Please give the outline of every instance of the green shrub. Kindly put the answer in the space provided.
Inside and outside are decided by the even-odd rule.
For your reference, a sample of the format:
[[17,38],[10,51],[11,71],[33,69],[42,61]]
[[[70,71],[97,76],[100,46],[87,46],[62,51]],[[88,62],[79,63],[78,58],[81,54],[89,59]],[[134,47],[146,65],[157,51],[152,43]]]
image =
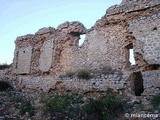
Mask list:
[[51,113],[52,117],[56,118],[57,119],[67,119],[65,118],[72,119],[87,119],[92,120],[90,119],[101,120],[108,120],[113,119],[120,118],[120,114],[121,116],[124,110],[124,104],[121,99],[114,94],[113,95],[111,90],[108,90],[105,95],[97,99],[88,98],[87,101],[84,102],[83,97],[85,97],[77,94],[63,94],[59,95],[57,94],[53,94],[46,97],[44,95],[41,100],[41,103],[43,103],[43,109],[44,109],[46,113]]
[[123,103],[121,99],[113,95],[109,94],[105,94],[104,96],[99,98],[100,99],[94,100],[95,99],[90,99],[88,103],[84,106],[84,110],[87,114],[87,118],[90,119],[98,119],[109,120],[115,118],[119,118],[122,113],[124,110]]
[[91,77],[90,72],[86,70],[82,70],[78,72],[77,77],[80,79],[90,79]]
[[44,105],[44,109],[48,112],[58,112],[62,111],[67,108],[70,104],[72,99],[72,97],[67,94],[63,94],[59,95],[58,94],[56,95],[50,95],[46,98],[42,98],[41,101],[41,103],[45,104]]
[[160,94],[153,96],[152,101],[151,99],[151,104],[152,104],[154,108],[158,108],[160,104]]
[[82,100],[83,96],[81,95],[79,95],[75,93],[69,94],[70,93],[66,94],[52,94],[48,96],[42,96],[41,100],[40,100],[43,105],[42,109],[46,112],[44,113],[50,113],[52,117],[56,117],[55,118],[60,120],[62,119],[66,119],[66,117],[72,119],[81,119],[83,117],[80,105],[84,103],[83,98]]
[[20,114],[23,115],[27,112],[28,112],[29,117],[33,116],[35,113],[35,109],[33,105],[31,103],[31,99],[22,93],[13,91],[11,91],[7,92],[7,95],[6,95],[8,99],[10,102],[11,103],[12,103],[15,108],[18,109]]
[[35,112],[35,109],[30,102],[26,102],[25,104],[21,106],[20,110],[20,114],[23,115],[27,112],[28,112],[29,116],[29,117],[34,116]]
[[7,97],[9,98],[11,102],[19,103],[20,102],[25,102],[26,100],[22,95],[16,92],[13,92],[11,91],[7,93]]

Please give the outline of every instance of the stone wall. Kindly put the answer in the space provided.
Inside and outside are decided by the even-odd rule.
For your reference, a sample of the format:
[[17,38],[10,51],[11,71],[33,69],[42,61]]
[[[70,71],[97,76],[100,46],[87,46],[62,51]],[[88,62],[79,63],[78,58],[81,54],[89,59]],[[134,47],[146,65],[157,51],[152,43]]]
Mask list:
[[55,90],[56,88],[55,89],[56,85],[60,82],[60,83],[62,82],[58,79],[51,76],[35,76],[37,77],[33,76],[19,76],[16,81],[17,86],[21,89],[29,92],[46,92],[46,93],[50,91],[51,90]]
[[[61,75],[66,73],[69,71],[76,71],[80,69],[89,69],[91,70],[98,69],[103,66],[112,66],[113,69],[121,70],[124,71],[130,69],[129,54],[129,49],[132,47],[134,50],[134,55],[135,57],[137,70],[146,70],[151,69],[150,65],[158,65],[160,61],[159,58],[159,40],[158,42],[159,34],[159,14],[158,9],[159,1],[140,1],[123,1],[120,5],[113,7],[113,6],[107,10],[106,15],[96,22],[94,26],[91,29],[87,30],[82,23],[78,22],[66,22],[59,25],[57,29],[51,27],[47,28],[43,28],[38,31],[35,35],[28,35],[17,38],[16,43],[15,57],[13,62],[16,70],[16,74],[32,74],[41,75],[47,72],[50,74]],[[81,34],[86,34],[85,41],[81,47],[78,44]],[[26,49],[25,54],[23,51]]]
[[142,95],[147,96],[155,95],[160,93],[160,71],[146,71],[148,72],[144,72],[142,73],[144,82],[144,93],[143,91]]
[[[160,64],[160,39],[159,41],[160,35],[160,24],[159,26],[160,20],[160,12],[159,14],[155,14],[151,16],[141,17],[128,22],[129,26],[129,31],[133,33],[133,35],[135,38],[136,39],[135,46],[134,51],[135,49],[135,54],[140,54],[142,55],[144,60],[148,63],[148,65],[159,64]],[[137,57],[137,64],[141,64]],[[143,64],[141,67],[145,67]],[[146,66],[147,68],[147,64]]]
[[[84,79],[80,79],[76,77],[62,77],[62,80],[64,84],[66,90],[74,90],[87,91],[85,92],[92,91],[105,91],[109,88],[113,89],[116,92],[118,92],[122,94],[126,88],[127,86],[127,81],[130,74],[131,73],[127,72],[123,74],[122,74],[119,72],[115,72],[111,74],[103,74],[95,76],[95,77],[88,80]],[[72,86],[71,84],[72,82]]]
[[137,11],[139,11],[151,8],[155,6],[160,4],[160,1],[158,0],[123,0],[121,4],[120,5],[116,5],[111,7],[106,11],[107,15],[112,15],[121,13],[126,12],[124,13],[129,13]]
[[98,68],[102,66],[110,66],[115,69],[119,69],[122,70],[123,68],[123,61],[125,61],[125,57],[123,52],[124,48],[122,47],[126,38],[125,39],[125,35],[126,29],[121,25],[117,24],[115,25],[106,25],[106,26],[101,28],[97,28],[97,30],[94,30],[89,33],[88,38],[89,39],[88,42],[89,45],[87,51],[87,61],[89,68]]
[[141,82],[136,80],[138,79],[135,79],[131,78],[132,75],[130,74],[130,78],[127,82],[126,93],[131,98],[133,102],[136,101],[140,101],[144,104],[149,104],[152,97],[153,96],[159,94],[160,94],[160,71],[155,70],[153,71],[149,71],[143,72],[141,73],[142,77],[142,79],[141,79],[143,84],[144,85],[140,87],[143,87],[143,91],[141,91],[141,95],[140,96],[136,96],[135,93],[135,88],[133,87],[138,87],[138,89],[140,85],[134,86],[135,81],[139,82]]
[[[48,92],[52,90],[70,90],[99,91],[104,91],[108,88],[111,88],[120,93],[124,93],[129,96],[142,95],[146,96],[154,93],[158,93],[159,87],[148,87],[153,81],[159,85],[160,55],[160,40],[159,42],[160,34],[160,4],[159,0],[125,0],[119,5],[110,7],[102,18],[96,21],[95,25],[89,29],[86,29],[84,25],[78,21],[70,22],[66,22],[59,25],[57,29],[52,27],[42,28],[35,33],[19,37],[18,36],[15,42],[16,46],[14,56],[12,73],[14,77],[14,81],[20,89],[30,91]],[[112,67],[113,70],[122,72],[122,76],[118,76],[118,73],[97,76],[89,80],[84,80],[76,78],[60,77],[72,72],[76,72],[83,69],[87,70],[96,71],[104,67]],[[134,56],[136,63],[133,67],[129,60],[129,49],[134,49]],[[84,43],[79,47],[80,34],[85,34],[86,36]],[[149,71],[157,70],[157,72],[150,73],[146,72]],[[149,73],[150,77],[146,77]]]

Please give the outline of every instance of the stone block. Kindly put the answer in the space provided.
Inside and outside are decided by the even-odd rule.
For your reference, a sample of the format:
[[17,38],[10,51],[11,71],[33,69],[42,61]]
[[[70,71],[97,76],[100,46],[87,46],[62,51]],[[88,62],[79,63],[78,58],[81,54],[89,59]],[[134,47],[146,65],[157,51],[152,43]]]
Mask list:
[[40,51],[41,51],[39,62],[39,69],[44,72],[50,71],[48,70],[51,68],[52,62],[52,55],[54,46],[53,41],[53,39],[47,41],[45,41]]
[[31,60],[32,54],[32,47],[30,46],[25,48],[20,48],[18,54],[18,63],[17,70],[17,74],[28,74],[30,71]]

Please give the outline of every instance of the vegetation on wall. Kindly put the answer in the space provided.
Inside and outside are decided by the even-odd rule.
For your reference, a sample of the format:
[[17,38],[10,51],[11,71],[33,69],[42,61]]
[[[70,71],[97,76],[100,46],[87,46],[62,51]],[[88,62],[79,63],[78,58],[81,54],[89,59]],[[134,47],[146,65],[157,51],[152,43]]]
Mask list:
[[[87,120],[102,120],[123,119],[125,118],[124,113],[132,113],[133,110],[134,112],[133,104],[138,105],[142,105],[138,103],[135,103],[131,104],[131,103],[123,99],[115,93],[110,89],[103,93],[97,95],[99,96],[91,95],[91,96],[85,93],[71,93],[73,92],[58,93],[40,94],[36,97],[35,95],[31,94],[29,96],[25,96],[28,94],[22,92],[10,91],[4,92],[0,92],[0,106],[1,108],[0,113],[3,114],[9,114],[10,111],[12,111],[12,114],[15,114],[26,119],[41,120],[49,120],[54,119],[58,120],[69,119],[82,120],[80,119]],[[160,99],[159,95],[155,95],[152,100],[152,104],[157,108],[160,104],[160,102],[159,104]]]
[[120,118],[124,111],[124,104],[121,98],[118,97],[111,93],[110,93],[107,91],[105,95],[95,100],[93,99],[89,99],[89,102],[84,106],[84,110],[85,110],[87,114],[87,118],[92,119],[99,119],[108,120],[113,119]]
[[91,75],[89,71],[85,70],[82,70],[77,73],[77,77],[80,79],[90,79],[91,77]]
[[[70,77],[70,78],[74,77],[78,77],[80,79],[88,79],[86,80],[93,78],[91,77],[96,77],[98,75],[105,74],[103,75],[114,74],[116,71],[117,70],[112,69],[112,67],[108,66],[105,66],[101,67],[97,70],[91,70],[89,71],[84,69],[80,70],[79,70],[76,72],[68,72],[63,76],[60,77]],[[116,72],[120,73],[120,71],[118,71]]]
[[158,94],[154,96],[153,97],[151,101],[151,105],[152,104],[154,108],[160,108],[160,94]]
[[[98,98],[87,97],[87,100],[84,94],[53,94],[46,97],[43,96],[41,100],[42,105],[43,103],[43,108],[46,113],[49,113],[56,117],[58,119],[64,119],[67,117],[73,119],[71,118],[78,119],[93,119],[97,120],[101,119],[103,120],[107,120],[115,118],[120,118],[124,111],[124,103],[121,98],[120,98],[114,94],[110,93],[107,91],[104,95]],[[57,113],[61,113],[60,115]]]

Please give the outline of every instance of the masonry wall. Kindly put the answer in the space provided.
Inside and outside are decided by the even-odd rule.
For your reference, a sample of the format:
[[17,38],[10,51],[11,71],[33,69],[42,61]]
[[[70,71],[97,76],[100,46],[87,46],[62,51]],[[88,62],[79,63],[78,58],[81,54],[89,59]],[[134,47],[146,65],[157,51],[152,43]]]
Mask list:
[[147,62],[146,63],[145,66],[142,62],[142,60],[137,57],[136,60],[140,67],[143,68],[149,69],[150,68],[146,68],[150,65],[159,65],[160,63],[160,39],[159,41],[160,35],[160,24],[159,26],[160,20],[160,14],[154,14],[154,15],[143,17],[138,18],[128,22],[129,26],[129,31],[132,32],[132,33],[136,40],[135,45],[135,49],[134,47],[135,53],[143,56],[143,61]]
[[[98,86],[96,90],[105,90],[110,87],[116,90],[120,89],[127,94],[128,91],[132,97],[133,93],[130,79],[133,72],[137,72],[144,73],[150,70],[160,70],[160,39],[159,41],[160,35],[160,17],[159,8],[160,4],[159,0],[151,0],[125,1],[125,0],[119,5],[113,6],[109,8],[101,19],[97,20],[94,26],[87,30],[83,24],[77,21],[71,22],[66,22],[59,25],[57,29],[53,28],[54,27],[43,28],[39,30],[34,34],[27,35],[18,37],[15,42],[16,46],[14,56],[12,72],[14,76],[14,80],[21,89],[32,91],[43,91],[48,92],[52,89],[61,89],[65,90],[69,89],[94,90],[94,86]],[[117,78],[116,73],[111,77],[102,76],[98,78],[91,79],[90,81],[83,81],[76,78],[60,78],[70,72],[76,72],[83,69],[95,71],[108,66],[109,66],[116,71],[121,71],[123,74],[122,78]],[[134,51],[134,56],[136,63],[133,67],[129,61],[129,51],[132,47]],[[81,33],[87,35],[84,42],[81,47],[78,45]],[[142,78],[144,82],[144,92],[150,90],[145,82],[149,80],[142,73]],[[153,89],[157,91],[160,88],[154,87]],[[160,78],[156,76],[155,79],[158,79],[157,84]],[[151,95],[149,92],[147,95]]]

